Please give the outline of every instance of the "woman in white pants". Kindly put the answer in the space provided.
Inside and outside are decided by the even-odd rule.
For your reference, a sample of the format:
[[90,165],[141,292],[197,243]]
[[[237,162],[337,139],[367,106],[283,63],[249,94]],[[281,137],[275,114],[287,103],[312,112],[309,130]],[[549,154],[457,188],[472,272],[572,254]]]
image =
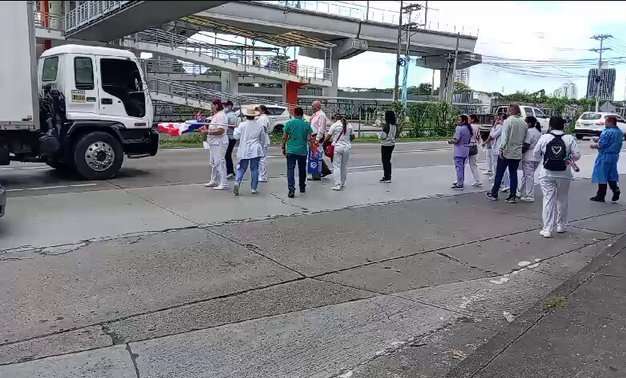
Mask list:
[[[555,229],[558,234],[566,231],[567,222],[568,198],[570,183],[573,178],[571,168],[572,163],[579,159],[581,155],[574,136],[564,134],[565,121],[560,117],[551,117],[550,122],[550,132],[540,137],[534,150],[534,154],[537,159],[543,162],[539,176],[543,197],[543,208],[542,212],[543,228],[539,234],[546,238],[550,238]],[[565,154],[560,153],[565,146]]]
[[326,142],[330,142],[334,146],[333,165],[333,171],[335,186],[331,189],[338,191],[343,189],[345,185],[347,177],[347,167],[351,151],[351,142],[354,137],[352,127],[343,116],[338,123],[337,122],[331,126],[326,135]]
[[471,172],[474,179],[472,186],[477,187],[482,186],[478,165],[477,158],[478,160],[478,146],[480,142],[480,131],[478,123],[479,121],[477,115],[471,114],[469,117],[470,124],[472,129],[472,134],[469,145],[470,149],[468,163]]
[[523,173],[520,186],[519,193],[520,200],[526,202],[534,202],[534,180],[535,172],[539,164],[539,159],[536,158],[534,154],[534,149],[541,135],[541,126],[535,117],[529,116],[524,120],[528,126],[528,129],[523,146],[522,169]]
[[267,161],[267,157],[269,153],[270,139],[269,134],[271,125],[271,121],[269,118],[269,112],[265,105],[260,105],[254,109],[259,112],[260,116],[258,117],[257,122],[262,125],[265,130],[265,136],[266,142],[265,146],[264,155],[260,160],[259,165],[259,182],[268,182],[269,175]]
[[228,126],[226,116],[223,110],[223,106],[220,100],[214,100],[212,104],[213,115],[208,128],[204,127],[200,129],[200,132],[207,135],[207,143],[209,151],[209,162],[212,169],[210,182],[204,185],[207,187],[211,187],[217,190],[223,190],[228,187],[227,182],[226,162],[225,158],[228,142],[227,130]]

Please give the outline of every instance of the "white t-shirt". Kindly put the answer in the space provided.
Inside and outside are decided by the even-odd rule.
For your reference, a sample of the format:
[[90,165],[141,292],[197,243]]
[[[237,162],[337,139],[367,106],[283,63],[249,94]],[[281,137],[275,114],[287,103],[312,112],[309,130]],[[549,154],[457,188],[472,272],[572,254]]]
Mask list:
[[571,166],[568,164],[565,171],[551,171],[544,168],[542,163],[547,144],[555,138],[551,133],[558,135],[563,135],[562,139],[566,147],[566,156],[571,160],[576,161],[580,158],[581,154],[575,139],[572,135],[564,135],[564,132],[559,130],[553,130],[553,132],[542,135],[539,139],[533,151],[535,160],[540,162],[540,171],[539,178],[546,177],[572,179],[573,177],[571,170]]
[[347,124],[345,133],[341,133],[343,132],[343,126],[340,120],[332,124],[326,134],[331,136],[330,140],[335,147],[342,147],[347,149],[351,149],[351,137],[353,133],[352,125],[348,122]]
[[524,142],[525,144],[529,144],[529,148],[523,155],[523,161],[538,161],[534,155],[534,151],[535,147],[541,136],[541,132],[533,127],[528,129]]
[[226,116],[223,110],[218,112],[212,116],[211,121],[209,125],[209,131],[215,131],[218,129],[223,129],[224,133],[220,135],[207,135],[207,143],[210,145],[219,145],[223,144],[228,145],[228,134],[227,136],[228,125]]

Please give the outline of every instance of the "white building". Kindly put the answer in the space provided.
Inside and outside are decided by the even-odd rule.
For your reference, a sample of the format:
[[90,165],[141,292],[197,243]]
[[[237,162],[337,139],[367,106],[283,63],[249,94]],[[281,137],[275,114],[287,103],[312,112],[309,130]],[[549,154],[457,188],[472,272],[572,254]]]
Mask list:
[[576,85],[572,82],[567,82],[569,83],[564,83],[558,88],[553,93],[554,97],[565,97],[569,99],[574,99],[578,98],[577,89]]
[[459,82],[465,84],[463,85],[469,86],[470,76],[470,72],[469,68],[465,69],[460,69],[455,72],[455,82]]

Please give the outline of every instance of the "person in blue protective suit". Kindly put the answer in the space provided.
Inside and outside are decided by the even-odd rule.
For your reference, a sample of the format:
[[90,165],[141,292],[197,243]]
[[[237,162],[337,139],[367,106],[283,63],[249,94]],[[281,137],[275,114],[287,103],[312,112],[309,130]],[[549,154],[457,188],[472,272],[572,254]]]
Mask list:
[[594,165],[592,177],[592,182],[598,185],[597,193],[591,200],[597,202],[605,202],[605,198],[607,191],[607,183],[613,193],[612,202],[618,202],[620,195],[620,190],[618,186],[619,177],[617,167],[618,161],[624,138],[624,134],[617,126],[617,118],[614,116],[606,116],[606,128],[601,133],[599,139],[592,144],[591,148],[598,149],[598,154]]

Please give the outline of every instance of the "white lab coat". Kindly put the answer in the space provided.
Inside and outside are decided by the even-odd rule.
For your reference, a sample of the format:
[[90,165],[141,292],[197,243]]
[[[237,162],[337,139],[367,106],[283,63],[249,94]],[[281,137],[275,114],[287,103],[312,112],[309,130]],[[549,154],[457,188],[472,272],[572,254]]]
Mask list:
[[239,140],[239,146],[237,152],[238,159],[251,159],[265,156],[266,142],[266,135],[264,127],[257,120],[248,120],[241,123],[234,131],[233,138]]
[[224,130],[224,133],[220,135],[207,135],[207,143],[209,151],[209,161],[211,168],[211,177],[210,182],[215,183],[221,186],[227,186],[226,169],[226,163],[225,158],[228,142],[227,130],[228,126],[225,113],[222,110],[212,116],[209,126],[209,131],[214,131],[220,128]]

